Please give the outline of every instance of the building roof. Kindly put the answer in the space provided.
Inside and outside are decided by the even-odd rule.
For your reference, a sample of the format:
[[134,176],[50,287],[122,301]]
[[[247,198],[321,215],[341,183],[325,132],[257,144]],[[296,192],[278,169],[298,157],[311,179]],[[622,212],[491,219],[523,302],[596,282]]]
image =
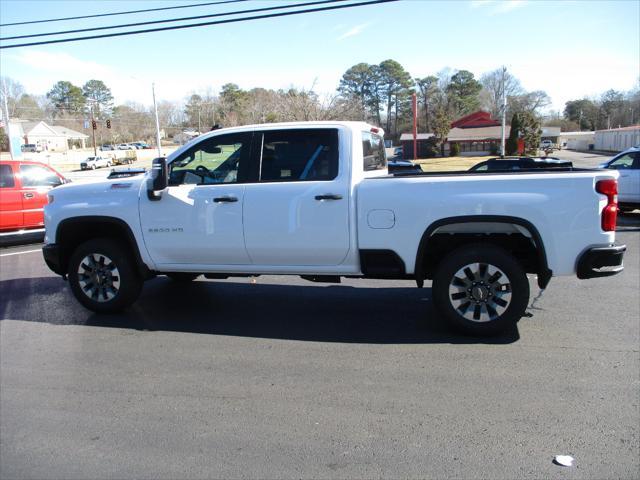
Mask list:
[[627,131],[640,130],[640,125],[635,125],[631,126],[617,128],[600,130],[597,130],[597,132],[617,131]]
[[476,111],[461,118],[451,123],[451,128],[477,128],[495,126],[499,126],[500,122],[493,119],[489,112],[481,111]]
[[560,132],[560,136],[586,136],[593,135],[596,133],[593,131],[576,131],[574,132]]
[[[425,140],[435,136],[434,135],[433,133],[418,133],[416,137],[418,141],[419,140]],[[403,133],[402,135],[401,133],[400,141],[408,141],[413,140],[413,134],[411,133]]]
[[60,135],[65,136],[69,138],[76,139],[89,138],[89,136],[83,133],[75,131],[66,127],[62,126],[50,126],[54,131]]
[[[491,127],[467,128],[452,128],[447,137],[447,141],[462,141],[485,140],[501,140],[501,126],[489,126]],[[510,126],[506,125],[505,128],[505,137],[508,137],[510,132]]]

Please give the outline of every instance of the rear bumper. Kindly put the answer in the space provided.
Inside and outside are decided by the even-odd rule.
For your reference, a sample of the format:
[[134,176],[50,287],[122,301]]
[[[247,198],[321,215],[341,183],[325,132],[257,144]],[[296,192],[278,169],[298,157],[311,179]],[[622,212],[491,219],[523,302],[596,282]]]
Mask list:
[[626,249],[626,245],[613,245],[605,247],[598,247],[590,248],[581,255],[578,261],[577,268],[577,277],[580,279],[585,279],[615,275],[623,270],[623,256]]
[[63,276],[67,273],[62,265],[62,253],[61,249],[58,245],[54,244],[45,244],[42,249],[45,262],[50,269],[55,273]]

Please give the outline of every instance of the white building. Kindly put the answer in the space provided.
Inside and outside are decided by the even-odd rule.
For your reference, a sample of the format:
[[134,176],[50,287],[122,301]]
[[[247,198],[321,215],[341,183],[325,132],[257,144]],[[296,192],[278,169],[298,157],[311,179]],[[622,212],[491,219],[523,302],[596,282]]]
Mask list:
[[595,149],[598,150],[617,152],[623,151],[633,146],[640,145],[640,125],[605,130],[599,130],[595,132]]
[[594,148],[595,140],[595,131],[576,131],[574,132],[562,132],[559,134],[558,145],[561,149],[565,149],[582,151],[586,151]]

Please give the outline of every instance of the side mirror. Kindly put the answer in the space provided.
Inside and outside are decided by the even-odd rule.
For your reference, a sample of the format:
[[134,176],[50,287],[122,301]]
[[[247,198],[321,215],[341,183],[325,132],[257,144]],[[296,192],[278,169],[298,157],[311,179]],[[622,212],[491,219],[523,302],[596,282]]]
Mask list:
[[167,158],[162,157],[153,159],[150,178],[148,180],[147,191],[149,200],[160,200],[163,191],[168,185],[168,167],[166,159]]

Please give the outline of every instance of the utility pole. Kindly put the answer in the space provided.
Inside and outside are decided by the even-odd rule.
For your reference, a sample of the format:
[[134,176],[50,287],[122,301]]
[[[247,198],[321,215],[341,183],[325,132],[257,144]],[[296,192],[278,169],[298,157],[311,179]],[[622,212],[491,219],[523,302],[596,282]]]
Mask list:
[[14,160],[13,152],[11,146],[10,118],[9,118],[7,98],[8,94],[6,84],[6,80],[5,82],[3,78],[3,103],[5,122],[5,130],[7,135],[8,141],[8,147],[10,155],[11,160]]
[[152,83],[152,91],[154,110],[155,115],[156,131],[156,138],[158,154],[158,157],[162,157],[160,138],[160,131],[158,114],[155,93],[155,85],[156,84]]
[[417,97],[416,93],[412,93],[412,102],[413,124],[413,160],[417,160],[418,156],[417,147]]
[[501,157],[505,157],[505,143],[506,121],[506,105],[507,107],[506,97],[505,80],[506,68],[507,67],[503,66],[502,71],[502,104],[501,139]]
[[201,133],[201,105],[199,105],[198,108],[198,135],[202,134]]

